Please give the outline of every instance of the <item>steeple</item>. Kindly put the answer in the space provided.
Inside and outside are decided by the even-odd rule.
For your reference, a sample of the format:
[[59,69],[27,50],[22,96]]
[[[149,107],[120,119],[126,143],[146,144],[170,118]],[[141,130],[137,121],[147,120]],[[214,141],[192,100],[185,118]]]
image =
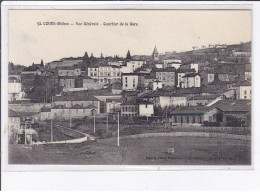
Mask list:
[[158,61],[159,59],[159,53],[156,46],[155,46],[154,50],[152,54],[152,57],[153,61]]
[[44,67],[43,59],[41,59],[41,65],[40,63],[41,67]]
[[153,54],[159,54],[157,49],[156,44],[153,52]]

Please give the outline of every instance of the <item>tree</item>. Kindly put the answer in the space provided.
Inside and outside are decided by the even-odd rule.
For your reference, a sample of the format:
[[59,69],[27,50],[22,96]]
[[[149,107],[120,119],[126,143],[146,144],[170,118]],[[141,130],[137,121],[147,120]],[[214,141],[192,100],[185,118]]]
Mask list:
[[[86,51],[83,57],[83,62],[88,62],[89,61],[89,57],[87,52]],[[93,54],[90,55],[93,57]]]
[[33,85],[33,89],[32,87],[31,91],[27,91],[28,98],[29,98],[34,102],[44,102],[45,97],[46,95],[45,90],[46,92],[45,87],[45,85],[43,81],[40,77],[40,76],[36,74],[34,80]]
[[10,71],[14,70],[14,64],[11,62],[9,62],[8,65],[8,70]]
[[126,59],[132,59],[129,49],[126,56]]

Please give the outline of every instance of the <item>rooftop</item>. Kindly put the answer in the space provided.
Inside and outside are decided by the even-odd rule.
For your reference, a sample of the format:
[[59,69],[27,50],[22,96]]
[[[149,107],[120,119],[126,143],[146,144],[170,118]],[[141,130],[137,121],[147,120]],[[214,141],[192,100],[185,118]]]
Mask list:
[[247,100],[221,100],[212,105],[212,107],[215,107],[224,112],[249,112],[251,109],[251,101]]
[[239,83],[238,82],[238,86],[252,86],[251,82],[247,80],[248,81],[246,81]]
[[189,74],[188,74],[184,76],[183,77],[183,78],[188,77],[195,77],[200,74],[196,73],[191,73]]
[[20,117],[20,115],[16,112],[10,109],[8,111],[8,117]]
[[54,103],[56,101],[100,101],[92,95],[64,95],[62,96],[54,96],[53,99]]
[[221,96],[222,95],[199,95],[197,96],[191,97],[187,100],[213,100]]
[[177,72],[179,73],[183,73],[190,72],[193,73],[191,72],[196,72],[195,69],[178,69]]
[[172,67],[167,67],[169,68],[159,69],[157,68],[153,69],[153,71],[158,72],[176,72],[176,68]]
[[72,70],[79,69],[82,67],[72,66],[61,66],[56,69],[61,70]]
[[138,76],[138,74],[136,73],[122,73],[122,76]]
[[211,110],[211,107],[199,106],[195,107],[182,107],[177,109],[172,112],[171,111],[171,115],[188,115],[192,114],[197,115],[202,115],[206,113],[210,110]]
[[50,112],[51,110],[51,108],[45,107],[45,106],[41,108],[41,112]]

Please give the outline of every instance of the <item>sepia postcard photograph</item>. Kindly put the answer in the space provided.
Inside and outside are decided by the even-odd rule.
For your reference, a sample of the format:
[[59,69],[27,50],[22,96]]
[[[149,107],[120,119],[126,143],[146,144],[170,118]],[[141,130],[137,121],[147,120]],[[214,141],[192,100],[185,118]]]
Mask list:
[[8,99],[5,103],[8,108],[8,126],[2,138],[6,137],[7,165],[54,165],[109,166],[113,165],[146,167],[153,166],[195,166],[206,167],[235,166],[239,168],[252,167],[252,113],[251,109],[252,93],[251,73],[252,57],[251,51],[252,43],[252,9],[165,9],[102,9],[9,9],[7,22],[8,56],[6,67],[8,71]]

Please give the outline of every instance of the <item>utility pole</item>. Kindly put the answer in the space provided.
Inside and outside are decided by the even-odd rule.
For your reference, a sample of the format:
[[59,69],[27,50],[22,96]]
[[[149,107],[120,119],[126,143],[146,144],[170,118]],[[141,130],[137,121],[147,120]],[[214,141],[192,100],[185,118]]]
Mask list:
[[118,147],[120,145],[119,136],[119,129],[120,131],[119,127],[120,122],[119,118],[120,120],[119,115],[119,111],[118,113]]
[[53,121],[51,119],[51,142],[53,142]]
[[71,107],[69,112],[70,120],[70,128],[72,128],[72,124],[71,111]]
[[106,129],[106,134],[108,131],[108,112],[107,114],[107,118]]
[[95,133],[95,115],[94,117],[94,135]]
[[27,144],[26,135],[27,122],[25,120],[25,127],[24,131],[25,137],[24,138],[25,142],[25,146]]

